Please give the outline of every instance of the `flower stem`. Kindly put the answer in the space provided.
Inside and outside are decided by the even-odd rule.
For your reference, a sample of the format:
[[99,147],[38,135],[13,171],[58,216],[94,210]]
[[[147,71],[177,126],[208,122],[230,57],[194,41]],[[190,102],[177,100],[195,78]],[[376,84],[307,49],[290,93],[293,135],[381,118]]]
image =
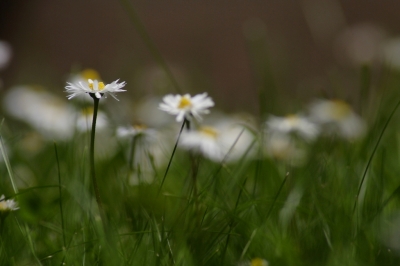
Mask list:
[[93,117],[92,122],[91,138],[90,145],[90,170],[93,186],[94,192],[100,215],[103,226],[104,226],[106,221],[105,219],[105,215],[101,199],[98,185],[95,173],[94,154],[95,133],[97,116],[99,102],[100,98],[99,100],[94,94],[90,94],[94,101]]

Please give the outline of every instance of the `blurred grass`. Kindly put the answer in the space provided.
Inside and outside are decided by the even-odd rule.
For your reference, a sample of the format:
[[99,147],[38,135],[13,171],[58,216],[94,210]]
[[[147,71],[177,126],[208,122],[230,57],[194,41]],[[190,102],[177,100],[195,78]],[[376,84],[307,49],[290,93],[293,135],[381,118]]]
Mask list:
[[[190,160],[183,152],[178,150],[159,196],[158,192],[165,168],[158,169],[156,182],[133,187],[126,184],[125,178],[129,163],[124,159],[125,146],[113,157],[97,165],[101,192],[111,227],[111,243],[102,243],[94,221],[96,214],[92,209],[95,204],[89,193],[88,168],[86,149],[74,141],[58,143],[55,151],[51,144],[36,156],[25,160],[17,155],[20,151],[14,151],[10,161],[11,165],[24,165],[33,172],[36,185],[25,189],[21,189],[17,198],[21,208],[5,219],[1,238],[2,242],[1,259],[2,265],[60,264],[107,265],[236,265],[240,262],[257,257],[266,258],[271,265],[395,265],[400,262],[397,253],[386,246],[381,232],[399,208],[398,155],[396,134],[396,123],[390,123],[386,129],[373,157],[373,153],[388,112],[378,113],[379,126],[362,141],[350,143],[338,139],[322,138],[313,146],[310,158],[304,166],[294,167],[263,157],[250,160],[244,159],[235,164],[220,165],[204,159],[200,160],[198,179],[198,205],[190,192]],[[284,218],[281,211],[289,206],[292,193],[298,193],[299,199]],[[1,186],[7,195],[13,195],[9,180],[3,177]],[[371,158],[370,163],[358,201],[357,197],[364,172]],[[3,176],[7,176],[7,168],[3,164],[1,171]],[[355,213],[353,208],[355,200],[358,204]],[[398,118],[398,114],[394,112],[394,119]],[[393,106],[387,105],[393,112]]]

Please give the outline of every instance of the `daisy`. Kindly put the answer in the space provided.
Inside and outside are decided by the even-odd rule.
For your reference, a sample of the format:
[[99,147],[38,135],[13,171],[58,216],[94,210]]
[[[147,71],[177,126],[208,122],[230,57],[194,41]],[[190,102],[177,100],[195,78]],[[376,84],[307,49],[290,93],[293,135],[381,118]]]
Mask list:
[[288,134],[281,134],[273,133],[269,132],[266,136],[264,143],[265,150],[267,155],[272,158],[280,161],[284,161],[289,162],[293,165],[301,165],[304,161],[306,155],[306,151],[300,148],[299,143],[295,140]]
[[14,200],[5,200],[5,196],[3,195],[1,196],[0,197],[0,212],[4,213],[12,211],[18,210],[19,208],[17,204]]
[[3,101],[3,105],[6,111],[15,118],[25,122],[41,134],[46,140],[66,140],[71,138],[74,133],[74,125],[77,114],[76,110],[61,98],[39,87],[29,86],[16,86],[9,90],[4,97]]
[[194,150],[199,153],[213,161],[220,162],[224,157],[227,151],[227,150],[219,141],[221,133],[218,129],[210,126],[203,126],[197,130],[193,131],[186,132],[182,134],[180,144],[184,149]]
[[130,149],[126,154],[126,157],[131,171],[130,172],[128,181],[130,185],[134,186],[143,183],[149,184],[153,182],[156,175],[156,169],[168,160],[168,152],[170,147],[166,148],[169,142],[165,140],[171,138],[167,132],[160,132],[145,125],[141,124],[136,124],[126,127],[118,127],[116,133],[117,137],[121,138],[121,145],[128,146],[130,145],[126,142],[129,137],[131,138]]
[[142,124],[136,124],[126,127],[118,127],[116,132],[117,136],[122,138],[127,137],[143,136],[150,137],[154,137],[154,136],[156,133],[156,131],[147,127],[146,125]]
[[114,99],[118,100],[114,94],[114,93],[118,92],[122,92],[126,90],[120,89],[126,85],[126,82],[118,83],[119,79],[113,82],[105,85],[104,83],[97,80],[88,79],[88,82],[83,82],[73,83],[67,82],[68,86],[65,87],[67,93],[71,93],[67,96],[69,100],[70,99],[78,95],[86,93],[94,94],[96,98],[100,99],[104,94],[106,98],[109,93]]
[[267,260],[259,258],[255,258],[250,261],[244,261],[238,264],[240,266],[268,266],[269,264]]
[[327,132],[334,133],[338,133],[342,137],[346,139],[355,139],[359,138],[363,136],[366,130],[366,126],[364,120],[358,115],[354,112],[350,105],[345,102],[341,100],[318,100],[311,105],[310,110],[311,115],[310,118],[317,123],[324,127]]
[[[89,79],[94,80],[101,80],[101,78],[99,74],[96,70],[88,68],[76,73],[71,73],[67,81],[69,83],[75,84],[79,84],[79,82],[86,83]],[[84,93],[77,96],[75,97],[77,98],[87,102],[92,102],[93,99],[91,98],[89,94]]]
[[306,140],[312,140],[316,138],[319,133],[319,129],[317,125],[309,120],[308,118],[301,115],[289,115],[285,117],[270,116],[266,123],[269,131],[280,133],[288,134],[292,133],[296,133]]
[[185,119],[189,120],[193,117],[199,121],[202,121],[201,114],[208,114],[209,112],[208,108],[214,106],[214,102],[211,98],[207,96],[207,92],[202,94],[199,94],[192,97],[188,94],[183,95],[166,95],[163,99],[163,103],[159,104],[159,109],[168,113],[172,115],[176,115],[176,121],[181,122]]
[[182,148],[193,150],[199,152],[205,157],[216,162],[221,162],[222,160],[233,161],[237,160],[244,156],[252,144],[254,137],[249,131],[236,121],[220,121],[213,126],[203,126],[196,130],[182,133],[180,144]]

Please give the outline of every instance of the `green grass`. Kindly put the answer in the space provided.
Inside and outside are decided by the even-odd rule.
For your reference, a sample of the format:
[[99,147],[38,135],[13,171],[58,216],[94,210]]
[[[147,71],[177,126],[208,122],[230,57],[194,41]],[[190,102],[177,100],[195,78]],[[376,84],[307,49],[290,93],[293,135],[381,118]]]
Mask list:
[[10,176],[13,167],[23,168],[30,173],[36,185],[20,188],[15,196],[21,208],[7,216],[2,225],[0,259],[2,265],[59,265],[63,263],[77,265],[232,265],[258,257],[267,259],[271,265],[398,265],[400,258],[385,239],[388,232],[394,234],[400,230],[394,224],[399,205],[398,137],[395,120],[400,116],[393,112],[394,106],[387,105],[389,110],[379,113],[375,125],[363,140],[354,143],[326,137],[320,139],[311,147],[310,156],[303,166],[295,166],[263,157],[255,159],[243,159],[236,163],[222,165],[200,158],[197,180],[198,196],[194,197],[190,178],[191,164],[186,152],[178,149],[172,161],[170,170],[158,194],[166,166],[157,169],[154,183],[131,186],[125,182],[128,164],[124,155],[126,151],[123,145],[113,157],[96,164],[101,195],[109,222],[104,235],[96,220],[100,218],[91,190],[87,147],[76,141],[46,144],[42,151],[34,156],[29,156],[14,146],[19,141],[12,138],[10,131],[3,136],[10,151],[10,168],[5,163],[0,167],[2,193],[13,197],[12,183],[20,184],[21,174],[17,172]]

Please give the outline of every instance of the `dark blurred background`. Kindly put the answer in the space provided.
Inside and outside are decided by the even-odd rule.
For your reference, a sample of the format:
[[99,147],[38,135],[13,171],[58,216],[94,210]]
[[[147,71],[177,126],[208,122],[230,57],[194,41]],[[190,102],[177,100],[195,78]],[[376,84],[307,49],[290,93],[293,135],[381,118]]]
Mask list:
[[[138,0],[129,2],[142,22],[148,34],[168,64],[183,90],[191,93],[208,91],[224,109],[257,112],[258,90],[264,90],[281,103],[294,104],[285,111],[293,111],[310,98],[322,96],[345,98],[350,101],[358,101],[358,75],[362,64],[366,63],[379,71],[380,57],[373,54],[381,49],[381,42],[400,34],[399,2],[394,0],[300,0]],[[9,42],[13,50],[13,56],[9,66],[0,72],[3,83],[3,91],[17,84],[38,84],[48,87],[61,94],[67,78],[72,71],[90,67],[96,69],[107,83],[119,78],[128,82],[129,95],[122,97],[139,97],[149,93],[175,93],[173,86],[162,88],[157,82],[163,73],[153,55],[138,33],[129,16],[123,0],[65,0],[0,0],[0,40]]]

